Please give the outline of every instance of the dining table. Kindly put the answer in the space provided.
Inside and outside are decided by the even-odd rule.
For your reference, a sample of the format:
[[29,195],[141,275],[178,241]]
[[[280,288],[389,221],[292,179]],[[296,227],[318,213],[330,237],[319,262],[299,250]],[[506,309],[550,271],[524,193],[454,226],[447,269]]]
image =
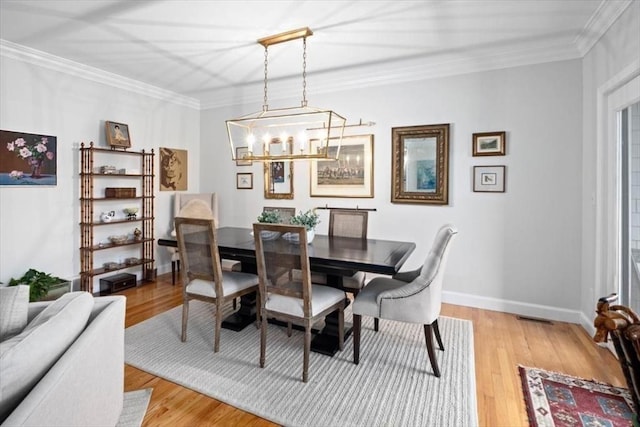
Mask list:
[[[324,273],[328,279],[326,285],[349,291],[343,287],[342,278],[352,275],[359,271],[392,276],[398,272],[414,250],[416,245],[412,242],[368,238],[364,239],[315,234],[313,241],[308,246],[309,261],[312,272]],[[241,271],[257,274],[257,268],[254,239],[251,228],[235,227],[221,227],[216,230],[218,249],[221,258],[236,260],[241,262]],[[326,316],[323,329],[316,332],[312,344],[312,351],[332,356],[338,351],[338,315],[336,311]],[[223,321],[222,328],[238,331],[253,323],[256,318],[256,293],[242,296],[239,309]],[[168,236],[158,239],[158,246],[177,247],[177,241],[175,237]],[[345,322],[345,337],[350,334],[350,325]]]

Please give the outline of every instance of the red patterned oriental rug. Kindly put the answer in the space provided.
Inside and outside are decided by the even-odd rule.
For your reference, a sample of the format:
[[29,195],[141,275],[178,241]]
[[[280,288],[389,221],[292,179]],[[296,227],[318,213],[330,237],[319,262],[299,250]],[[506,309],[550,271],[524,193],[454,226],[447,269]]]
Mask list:
[[588,426],[609,427],[627,427],[632,426],[634,416],[632,399],[628,390],[606,384],[539,369],[519,366],[519,371],[521,379],[530,426],[535,427],[584,427]]

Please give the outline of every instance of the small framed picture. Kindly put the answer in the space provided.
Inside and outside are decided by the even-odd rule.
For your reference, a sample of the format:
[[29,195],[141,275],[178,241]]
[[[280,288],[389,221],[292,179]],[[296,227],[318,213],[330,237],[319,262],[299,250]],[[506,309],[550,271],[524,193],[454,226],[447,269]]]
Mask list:
[[494,156],[505,155],[506,141],[506,132],[502,131],[497,132],[475,133],[473,135],[473,156]]
[[251,166],[253,162],[251,161],[253,160],[246,160],[243,158],[249,154],[248,147],[236,147],[236,166]]
[[505,192],[505,166],[501,165],[502,166],[474,166],[473,181],[473,192]]
[[253,173],[237,173],[237,189],[252,189],[253,187]]
[[131,143],[128,125],[121,123],[106,121],[106,137],[108,145],[112,147],[129,148],[131,147]]

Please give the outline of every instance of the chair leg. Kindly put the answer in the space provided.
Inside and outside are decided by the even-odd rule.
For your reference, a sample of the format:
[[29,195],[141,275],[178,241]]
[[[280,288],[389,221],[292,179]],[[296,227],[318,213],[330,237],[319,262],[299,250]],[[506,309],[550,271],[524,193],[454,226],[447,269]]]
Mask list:
[[237,308],[237,300],[238,299],[234,298],[232,303],[233,307],[233,310],[236,310]]
[[175,285],[176,271],[176,265],[177,261],[171,261],[172,280],[172,285]]
[[181,341],[185,343],[187,336],[187,326],[189,307],[189,301],[187,298],[183,303],[182,324],[182,328]]
[[353,356],[353,360],[354,364],[359,364],[360,349],[361,329],[361,319],[362,321],[361,315],[353,314],[353,349],[354,353]]
[[344,347],[344,308],[340,308],[339,310],[338,327],[339,350],[342,351]]
[[267,333],[267,329],[266,312],[261,310],[261,330],[260,353],[260,367],[264,369],[265,363],[266,343]]
[[440,372],[435,355],[434,347],[433,342],[433,335],[432,324],[424,324],[424,332],[426,343],[428,353],[431,365],[435,376],[440,378]]
[[379,331],[379,320],[378,318],[374,318],[374,331],[377,332]]
[[287,322],[287,336],[290,337],[292,336],[292,322]]
[[222,304],[221,299],[216,299],[215,327],[214,348],[214,353],[217,353],[219,351],[220,341],[220,337],[222,318]]
[[311,326],[309,322],[305,320],[304,350],[303,369],[303,376],[302,380],[304,383],[308,382],[309,355],[310,351],[311,341]]
[[433,328],[435,335],[437,341],[439,346],[440,350],[444,351],[444,348],[440,333],[438,324],[438,320],[436,319],[433,323]]

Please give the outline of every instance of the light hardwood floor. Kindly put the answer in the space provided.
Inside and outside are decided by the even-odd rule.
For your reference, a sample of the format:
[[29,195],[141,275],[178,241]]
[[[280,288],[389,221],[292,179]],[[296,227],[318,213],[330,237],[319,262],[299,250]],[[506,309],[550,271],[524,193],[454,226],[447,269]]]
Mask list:
[[[557,322],[550,324],[518,319],[515,315],[485,310],[444,304],[441,315],[472,320],[474,331],[478,416],[480,425],[489,427],[506,426],[528,426],[517,366],[521,365],[541,368],[589,379],[595,379],[618,386],[626,387],[622,373],[617,361],[609,351],[596,345],[579,325]],[[125,364],[125,391],[153,387],[151,402],[143,426],[272,426],[272,423],[203,395],[132,367]],[[127,298],[126,327],[131,326],[181,304],[181,285],[172,286],[170,273],[158,277],[157,281],[122,292]]]

